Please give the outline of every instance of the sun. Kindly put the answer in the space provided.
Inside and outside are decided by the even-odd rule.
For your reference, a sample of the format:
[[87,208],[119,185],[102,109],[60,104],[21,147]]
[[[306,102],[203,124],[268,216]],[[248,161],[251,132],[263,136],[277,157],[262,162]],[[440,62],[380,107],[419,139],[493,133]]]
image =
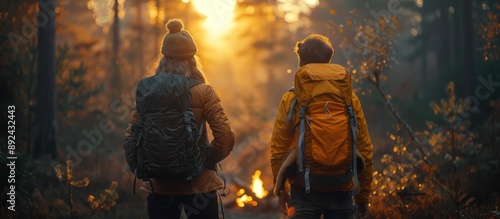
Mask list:
[[222,34],[229,30],[233,22],[234,10],[236,4],[236,0],[191,0],[197,12],[206,16],[206,19],[204,25],[210,34],[215,34],[217,35]]

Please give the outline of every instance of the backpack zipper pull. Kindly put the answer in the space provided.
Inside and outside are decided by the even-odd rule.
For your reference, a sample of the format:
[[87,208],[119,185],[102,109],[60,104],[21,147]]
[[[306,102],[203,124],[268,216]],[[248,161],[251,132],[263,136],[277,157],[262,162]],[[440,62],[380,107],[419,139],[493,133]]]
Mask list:
[[328,102],[327,100],[324,107],[325,111],[325,115],[327,119],[328,118],[330,117],[330,111],[328,107],[329,100]]

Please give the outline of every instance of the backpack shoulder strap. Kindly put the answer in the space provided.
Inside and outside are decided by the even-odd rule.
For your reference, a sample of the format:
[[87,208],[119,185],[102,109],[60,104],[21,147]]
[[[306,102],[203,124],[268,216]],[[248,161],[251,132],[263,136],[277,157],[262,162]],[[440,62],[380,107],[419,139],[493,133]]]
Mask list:
[[288,121],[291,122],[293,118],[292,118],[295,105],[297,104],[297,99],[296,96],[293,100],[289,110],[288,117]]
[[[293,122],[293,115],[295,107],[298,101],[297,96],[296,95],[293,99],[291,104],[290,107],[287,118],[288,122],[291,123]],[[294,133],[295,133],[296,128],[297,128],[300,123],[300,122],[296,124],[291,124],[293,125],[291,130],[293,134]],[[287,92],[296,92],[295,87],[293,87]]]
[[[295,130],[299,125],[300,127],[299,141],[297,145],[298,153],[298,168],[299,172],[304,172],[304,164],[305,166],[305,171],[304,175],[305,179],[305,187],[306,193],[310,193],[310,181],[309,179],[310,169],[309,165],[305,165],[304,148],[305,125],[305,115],[306,105],[302,106],[300,110],[299,115],[300,122],[299,122],[295,125],[292,128],[292,133],[295,133]],[[292,101],[288,114],[288,121],[292,123],[294,109],[296,105],[298,100],[297,96],[295,96]],[[295,87],[293,87],[287,92],[296,92]]]
[[205,126],[206,121],[207,120],[203,119],[198,131],[198,133],[196,141],[199,142],[201,139]]
[[[288,113],[288,117],[287,117],[289,122],[293,121],[292,120],[292,119],[294,108],[297,103],[297,97],[294,97],[293,101],[292,99],[292,103],[291,105]],[[294,92],[295,94],[295,87],[293,87],[289,89],[288,92]]]
[[200,84],[201,84],[203,83],[198,80],[194,79],[188,79],[189,83],[189,87],[191,88],[196,86]]

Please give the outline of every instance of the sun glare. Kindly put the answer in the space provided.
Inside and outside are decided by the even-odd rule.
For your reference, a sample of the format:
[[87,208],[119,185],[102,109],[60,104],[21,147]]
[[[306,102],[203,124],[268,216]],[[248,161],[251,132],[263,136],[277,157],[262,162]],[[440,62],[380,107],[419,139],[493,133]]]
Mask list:
[[[94,11],[94,17],[96,24],[102,27],[109,26],[113,21],[113,17],[114,13],[113,8],[115,1],[113,0],[89,0],[87,3],[87,8]],[[126,1],[127,0],[118,0],[118,14],[120,19],[123,19],[125,15],[124,5]]]
[[209,33],[214,34],[220,34],[225,32],[231,27],[233,19],[235,4],[236,6],[236,0],[213,0],[209,1],[205,0],[191,0],[197,12],[198,12],[206,16],[205,25]]
[[311,13],[311,9],[314,8],[319,5],[319,0],[278,0],[277,5],[278,10],[282,13],[284,14],[284,18],[286,22],[293,23],[299,21],[301,15],[308,15]]

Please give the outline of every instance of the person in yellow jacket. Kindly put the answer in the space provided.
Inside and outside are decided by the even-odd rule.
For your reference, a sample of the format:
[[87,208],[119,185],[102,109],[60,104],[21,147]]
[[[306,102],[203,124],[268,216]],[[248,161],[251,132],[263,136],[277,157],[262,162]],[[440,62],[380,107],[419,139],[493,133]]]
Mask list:
[[[291,218],[320,218],[322,214],[325,219],[334,218],[367,218],[369,213],[368,206],[372,180],[372,162],[373,148],[368,131],[367,125],[359,99],[355,94],[349,95],[357,123],[356,143],[358,159],[358,167],[359,192],[354,195],[356,184],[352,173],[344,184],[330,184],[327,179],[322,185],[310,185],[310,193],[305,188],[304,176],[297,172],[297,139],[295,135],[296,122],[290,122],[293,108],[292,104],[296,98],[296,92],[290,91],[283,95],[278,109],[270,143],[271,149],[271,162],[275,185],[275,194],[280,196],[280,209]],[[318,34],[313,34],[298,42],[295,47],[295,52],[298,56],[299,69],[296,75],[303,71],[309,71],[329,69],[347,72],[341,65],[329,64],[333,56],[334,50],[328,38]],[[286,179],[290,184],[290,193],[282,185]],[[306,149],[305,156],[312,153]],[[312,140],[305,139],[306,144]]]

